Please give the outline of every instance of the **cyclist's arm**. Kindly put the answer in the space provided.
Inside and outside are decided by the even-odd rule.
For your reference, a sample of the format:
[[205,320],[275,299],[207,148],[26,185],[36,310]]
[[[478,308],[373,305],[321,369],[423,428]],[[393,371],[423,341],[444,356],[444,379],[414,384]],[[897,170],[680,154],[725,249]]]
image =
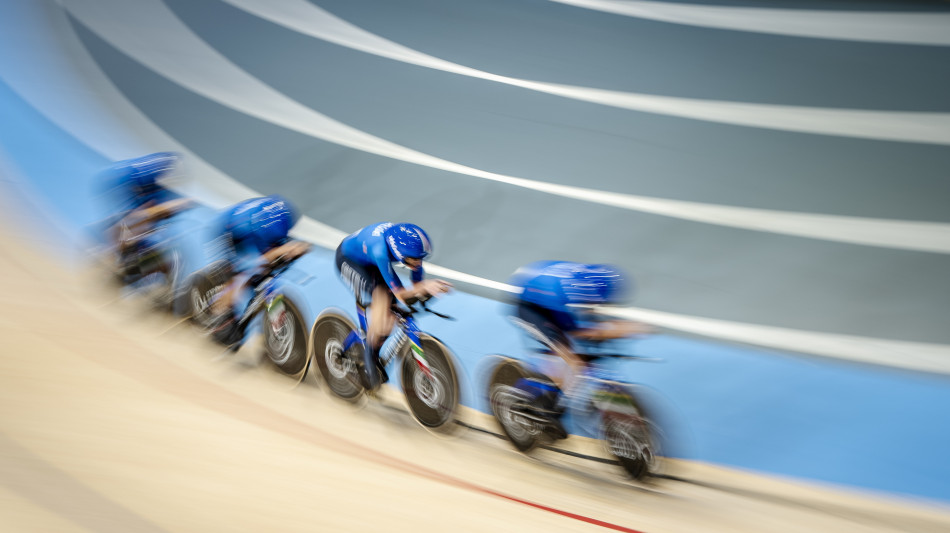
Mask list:
[[571,332],[572,336],[581,340],[594,341],[600,341],[624,338],[640,334],[644,334],[652,332],[652,328],[645,324],[633,321],[619,320],[612,320],[598,323],[598,327],[592,328],[579,329]]
[[412,288],[405,288],[393,269],[392,264],[387,261],[377,262],[377,265],[384,280],[391,291],[396,298],[403,302],[410,299],[419,297],[419,284],[414,284]]
[[[567,337],[559,338],[556,334],[553,338],[547,336],[540,332],[537,337],[540,342],[546,346],[556,355],[562,358],[576,373],[584,364],[582,359],[576,355],[573,346],[566,343]],[[568,332],[564,335],[571,336],[575,332]]]
[[131,213],[128,221],[131,226],[134,227],[167,217],[191,205],[192,200],[184,198],[178,198],[157,204],[144,206],[137,209]]
[[259,283],[268,273],[273,272],[272,268],[276,267],[275,263],[283,258],[289,261],[295,259],[308,252],[311,244],[301,241],[294,240],[268,249],[261,254],[252,270],[256,273],[243,275],[243,280],[241,286],[246,287],[254,286]]
[[379,269],[390,290],[396,298],[403,302],[412,299],[418,299],[434,292],[438,294],[437,280],[426,280],[414,281],[411,288],[404,287],[394,270],[391,263],[387,261],[377,262]]
[[416,298],[428,295],[437,296],[440,294],[447,293],[452,287],[451,283],[438,279],[434,279],[424,280],[425,271],[421,263],[417,269],[411,269],[411,279],[413,283],[413,287],[416,291]]
[[424,268],[420,265],[418,269],[410,270],[411,274],[411,280],[415,286],[417,284],[423,280],[425,276]]
[[273,263],[282,257],[286,257],[289,261],[305,254],[310,250],[310,244],[302,241],[293,240],[283,244],[269,249],[262,254],[267,264]]

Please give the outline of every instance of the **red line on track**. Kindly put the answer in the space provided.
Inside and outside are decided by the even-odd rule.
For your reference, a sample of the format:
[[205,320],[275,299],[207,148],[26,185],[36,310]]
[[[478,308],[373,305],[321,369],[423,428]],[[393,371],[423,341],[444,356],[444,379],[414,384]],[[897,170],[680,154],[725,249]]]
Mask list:
[[[634,529],[530,501],[451,476],[423,466],[391,456],[290,417],[280,412],[256,403],[216,383],[189,372],[161,357],[151,357],[130,341],[131,352],[140,356],[119,359],[102,355],[94,350],[92,355],[85,351],[80,351],[83,357],[94,361],[113,370],[117,370],[135,380],[177,396],[185,398],[212,411],[259,426],[307,443],[320,445],[324,447],[445,484],[488,495],[610,530],[631,533],[644,533]],[[206,392],[210,387],[220,392],[220,400],[210,396]],[[54,339],[60,343],[68,345],[70,339]],[[158,381],[154,379],[163,375],[168,379]]]
[[538,509],[547,512],[612,530],[630,533],[643,533],[642,531],[548,506],[513,496],[435,471],[423,466],[396,458],[339,437],[331,436],[361,450],[370,457],[368,459],[378,463],[387,464],[395,468],[421,476],[472,491],[489,495]]

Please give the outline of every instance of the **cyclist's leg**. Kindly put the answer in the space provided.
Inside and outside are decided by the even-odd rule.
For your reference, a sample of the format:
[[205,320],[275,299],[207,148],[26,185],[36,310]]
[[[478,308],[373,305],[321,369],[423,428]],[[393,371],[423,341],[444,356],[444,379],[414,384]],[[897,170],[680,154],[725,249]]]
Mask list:
[[380,349],[394,326],[395,318],[391,310],[392,300],[392,294],[384,283],[378,283],[373,289],[371,302],[369,308],[369,316],[367,336],[366,364],[367,376],[374,387],[389,379],[379,367],[378,358]]
[[[389,292],[383,279],[378,270],[360,264],[345,257],[340,246],[336,253],[336,267],[342,281],[353,293],[356,299],[357,305],[368,308],[367,340],[364,352],[364,368],[366,381],[363,385],[371,389],[376,387],[382,379],[376,365],[380,345],[380,337],[388,319],[390,330],[392,325],[389,307],[381,304],[389,301],[390,295],[384,294]],[[373,304],[378,301],[380,305]]]
[[[236,336],[237,312],[235,308],[235,302],[241,290],[252,276],[257,264],[257,258],[252,257],[248,255],[237,255],[230,260],[229,270],[230,278],[228,282],[221,291],[216,294],[211,304],[211,312],[214,317],[215,331],[222,333],[221,338],[230,338]],[[223,334],[226,330],[230,334]]]
[[566,363],[567,371],[559,371],[551,372],[545,371],[555,365],[543,365],[548,368],[536,368],[542,373],[549,376],[559,387],[564,387],[569,385],[573,375],[583,367],[583,362],[573,353],[570,340],[549,311],[539,306],[522,302],[517,306],[515,321],[527,334],[542,345],[553,356],[558,357]]
[[130,213],[116,215],[116,221],[109,229],[108,234],[112,248],[115,252],[116,264],[118,270],[127,282],[135,278],[140,271],[138,263],[138,252],[139,244],[136,237],[129,224]]
[[378,284],[373,288],[372,295],[372,299],[369,308],[369,319],[367,336],[371,345],[377,348],[380,347],[393,328],[395,321],[395,317],[391,310],[392,300],[392,294],[385,284]]
[[589,363],[584,366],[576,375],[570,389],[566,389],[561,401],[561,405],[565,408],[570,407],[576,411],[584,411],[590,406],[600,382],[592,373],[590,365],[595,363]]

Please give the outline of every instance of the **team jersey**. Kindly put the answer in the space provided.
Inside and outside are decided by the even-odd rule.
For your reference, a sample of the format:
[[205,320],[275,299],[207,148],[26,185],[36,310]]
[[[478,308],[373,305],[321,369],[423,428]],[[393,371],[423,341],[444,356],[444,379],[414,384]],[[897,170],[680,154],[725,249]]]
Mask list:
[[[377,267],[390,290],[402,289],[403,286],[392,265],[397,259],[393,256],[385,239],[385,231],[394,224],[387,222],[370,225],[344,238],[341,244],[343,255],[349,260],[368,267]],[[420,281],[424,278],[424,270],[421,266],[417,269],[411,271],[411,279],[414,284]]]

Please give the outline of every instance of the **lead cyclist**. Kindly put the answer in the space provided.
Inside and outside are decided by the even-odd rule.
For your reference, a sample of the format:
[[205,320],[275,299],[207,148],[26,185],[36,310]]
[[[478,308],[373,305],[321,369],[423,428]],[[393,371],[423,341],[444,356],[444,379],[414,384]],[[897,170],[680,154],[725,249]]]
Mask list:
[[515,309],[512,321],[523,329],[527,335],[542,345],[546,352],[563,360],[567,368],[566,372],[547,363],[541,373],[552,379],[554,387],[531,378],[522,384],[538,401],[548,419],[566,435],[559,421],[569,400],[584,396],[581,379],[597,356],[578,353],[581,346],[652,332],[652,328],[646,324],[625,320],[607,320],[592,312],[591,305],[616,305],[628,298],[630,283],[624,273],[617,267],[601,264],[587,264],[565,261],[539,261],[524,266],[513,274],[510,283],[521,290],[515,298]]

